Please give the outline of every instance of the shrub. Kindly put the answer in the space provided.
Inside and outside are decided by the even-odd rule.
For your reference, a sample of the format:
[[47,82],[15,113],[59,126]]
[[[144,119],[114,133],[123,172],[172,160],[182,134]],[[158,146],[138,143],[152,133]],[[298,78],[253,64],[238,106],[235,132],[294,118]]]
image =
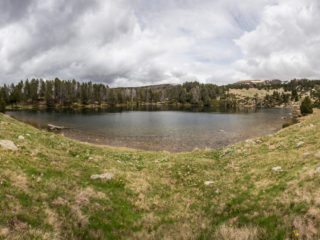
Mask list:
[[308,97],[305,97],[300,106],[300,110],[302,115],[305,115],[313,113],[313,111],[312,107],[313,107],[310,97],[306,96]]

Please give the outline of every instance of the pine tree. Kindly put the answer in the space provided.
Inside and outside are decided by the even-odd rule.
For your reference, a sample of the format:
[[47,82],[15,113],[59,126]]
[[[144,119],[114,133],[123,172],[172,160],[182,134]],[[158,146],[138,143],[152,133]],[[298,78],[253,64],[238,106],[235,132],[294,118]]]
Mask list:
[[305,97],[300,106],[300,110],[302,115],[305,115],[313,113],[312,104],[311,100],[309,96]]
[[6,104],[4,100],[4,98],[2,94],[0,94],[0,112],[5,112],[6,108]]
[[53,95],[54,95],[53,89],[53,85],[52,81],[46,81],[46,85],[45,98],[46,104],[48,107],[52,107],[54,104],[54,99]]

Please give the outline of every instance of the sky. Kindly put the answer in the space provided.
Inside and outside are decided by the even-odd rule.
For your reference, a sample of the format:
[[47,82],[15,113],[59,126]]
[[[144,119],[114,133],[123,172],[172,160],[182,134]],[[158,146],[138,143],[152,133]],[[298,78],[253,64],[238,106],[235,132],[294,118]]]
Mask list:
[[274,79],[289,80],[295,78],[320,79],[320,1],[314,0],[150,0],[0,0],[0,84],[9,83],[32,78],[52,79],[56,77],[64,79],[105,83],[112,87],[135,86],[169,83],[176,84],[188,81],[198,81],[203,83],[226,84],[241,80],[260,79]]

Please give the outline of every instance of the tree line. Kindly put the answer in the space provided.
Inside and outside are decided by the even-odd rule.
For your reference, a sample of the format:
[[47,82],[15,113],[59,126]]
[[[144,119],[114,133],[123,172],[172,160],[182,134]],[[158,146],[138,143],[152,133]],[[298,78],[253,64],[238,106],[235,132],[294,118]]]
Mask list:
[[145,87],[123,88],[110,88],[108,85],[89,82],[80,82],[73,80],[61,80],[57,78],[53,80],[32,79],[32,80],[20,81],[18,84],[3,85],[0,89],[0,101],[7,105],[16,105],[20,104],[27,105],[34,105],[43,104],[48,107],[63,106],[67,107],[76,104],[80,104],[84,105],[95,104],[99,105],[104,104],[112,105],[121,104],[165,103],[172,104],[178,103],[183,104],[192,104],[208,106],[220,104],[220,100],[226,106],[232,105],[232,101],[225,86],[219,86],[212,84],[201,84],[197,82],[187,82],[181,85],[162,85]]
[[[303,79],[299,80],[295,79],[286,83],[281,83],[275,82],[274,84],[250,86],[258,89],[273,90],[271,94],[267,94],[263,99],[259,99],[257,95],[252,98],[239,99],[233,94],[229,93],[229,89],[233,88],[249,88],[249,86],[230,84],[232,85],[219,86],[212,84],[202,84],[198,82],[188,82],[178,85],[172,85],[168,84],[143,87],[121,88],[110,88],[108,85],[89,82],[79,82],[75,80],[61,80],[57,78],[53,80],[32,79],[32,80],[21,81],[16,84],[4,85],[0,87],[0,110],[4,111],[5,105],[43,105],[49,108],[58,107],[71,107],[77,105],[101,105],[112,106],[120,104],[131,104],[135,105],[160,103],[165,104],[188,104],[215,107],[223,110],[236,109],[242,104],[245,105],[249,103],[255,105],[270,107],[291,102],[297,102],[305,92],[309,92],[311,97],[315,100],[315,105],[320,105],[320,81]],[[277,90],[282,88],[282,92]]]

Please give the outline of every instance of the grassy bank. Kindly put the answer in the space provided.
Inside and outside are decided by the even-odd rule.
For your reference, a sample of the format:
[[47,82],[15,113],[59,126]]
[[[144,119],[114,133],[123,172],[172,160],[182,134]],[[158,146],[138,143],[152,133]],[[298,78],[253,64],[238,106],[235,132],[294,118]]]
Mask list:
[[[273,135],[260,138],[253,141],[244,142],[217,150],[175,154],[96,146],[82,143],[37,129],[0,114],[0,140],[12,140],[19,149],[15,151],[0,148],[0,239],[320,239],[320,173],[316,173],[316,168],[320,166],[320,112],[316,111],[313,115],[307,117],[300,123],[289,127]],[[115,176],[111,180],[91,179],[93,174],[111,173]],[[275,166],[280,166],[283,171],[272,171]],[[17,138],[24,135],[24,139]]]

